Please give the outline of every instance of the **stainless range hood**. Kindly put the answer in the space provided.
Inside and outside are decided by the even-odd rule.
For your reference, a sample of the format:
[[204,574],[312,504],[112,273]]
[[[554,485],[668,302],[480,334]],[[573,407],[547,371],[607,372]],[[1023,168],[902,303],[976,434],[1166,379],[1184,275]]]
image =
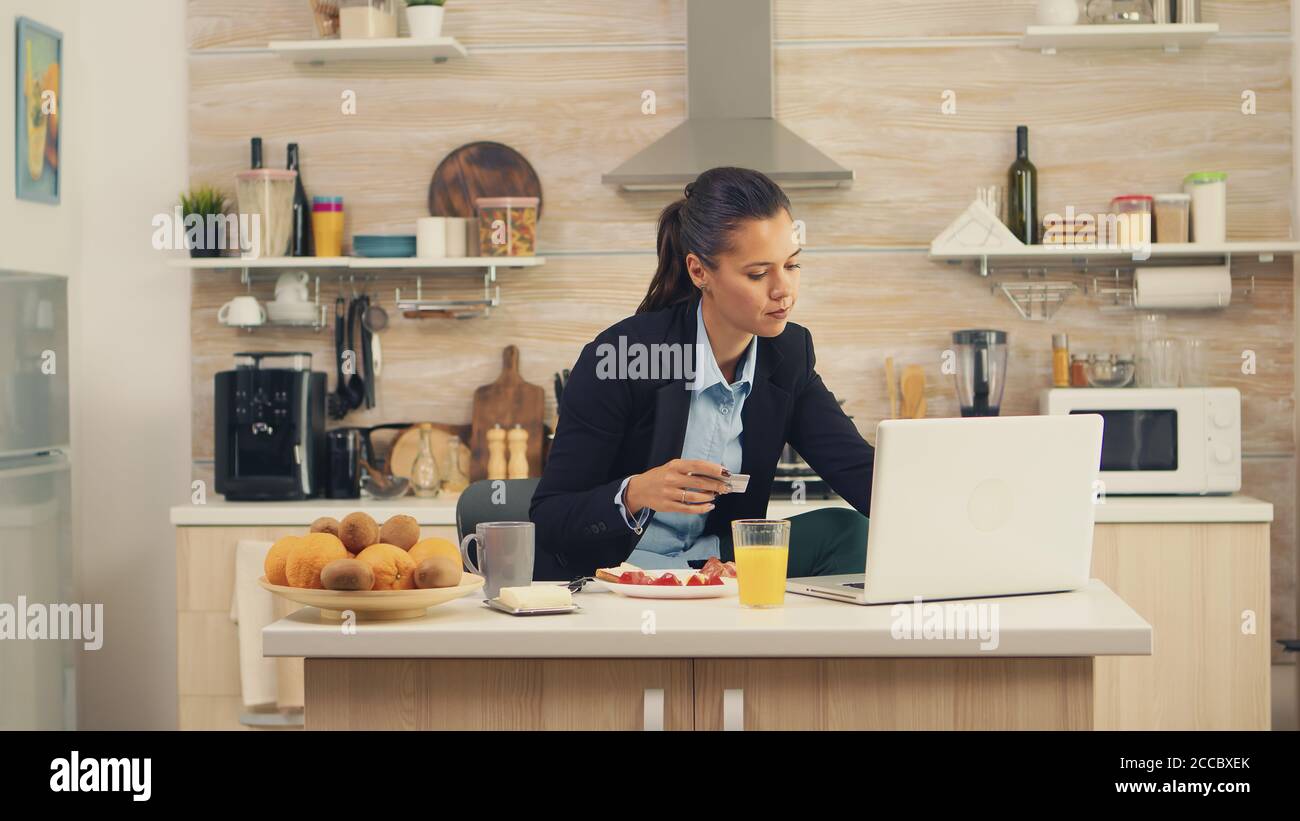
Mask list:
[[609,173],[602,175],[602,182],[631,190],[678,190],[710,167],[737,166],[761,171],[785,188],[832,188],[850,185],[855,175],[782,125],[773,116],[773,46],[772,0],[687,0],[687,120]]

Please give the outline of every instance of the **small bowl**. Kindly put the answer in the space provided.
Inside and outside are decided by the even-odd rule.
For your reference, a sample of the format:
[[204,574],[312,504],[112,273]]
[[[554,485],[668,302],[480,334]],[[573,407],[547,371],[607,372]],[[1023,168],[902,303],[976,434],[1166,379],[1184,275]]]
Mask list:
[[1095,388],[1120,388],[1128,386],[1134,377],[1135,366],[1132,360],[1098,359],[1086,363],[1085,368],[1085,375],[1089,385]]

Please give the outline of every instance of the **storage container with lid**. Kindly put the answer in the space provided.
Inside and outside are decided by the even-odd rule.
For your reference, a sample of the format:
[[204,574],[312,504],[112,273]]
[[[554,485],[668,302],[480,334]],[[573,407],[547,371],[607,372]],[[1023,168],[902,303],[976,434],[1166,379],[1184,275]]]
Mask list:
[[1154,201],[1154,214],[1155,230],[1154,241],[1160,243],[1186,243],[1190,241],[1190,211],[1191,195],[1184,193],[1155,194]]
[[1222,243],[1226,241],[1226,186],[1227,174],[1222,172],[1195,172],[1184,178],[1184,191],[1191,196],[1191,241],[1198,243]]
[[398,37],[398,26],[399,0],[339,0],[339,30],[341,39],[392,38]]
[[1151,0],[1088,0],[1085,12],[1089,23],[1119,24],[1154,23],[1154,12]]
[[539,201],[538,197],[480,197],[475,201],[478,212],[478,253],[482,256],[531,256],[535,255]]
[[1126,195],[1113,198],[1110,205],[1111,212],[1117,218],[1112,222],[1113,230],[1109,238],[1110,242],[1122,248],[1133,248],[1149,245],[1151,241],[1151,219],[1153,207],[1153,198],[1148,195]]
[[297,172],[290,170],[268,169],[252,169],[237,173],[237,197],[241,226],[248,224],[250,236],[240,238],[241,247],[249,257],[280,257],[288,254],[293,226],[293,203]]

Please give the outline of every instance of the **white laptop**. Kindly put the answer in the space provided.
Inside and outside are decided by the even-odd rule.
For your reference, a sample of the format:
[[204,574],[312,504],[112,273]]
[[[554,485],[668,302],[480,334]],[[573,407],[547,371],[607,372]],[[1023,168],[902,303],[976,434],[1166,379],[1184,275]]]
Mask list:
[[1103,419],[1097,414],[1007,417],[885,420],[878,424],[865,574],[788,579],[788,591],[860,604],[872,604],[1013,595],[1066,591],[1082,588],[1089,579],[1094,518],[1094,498],[1098,495]]

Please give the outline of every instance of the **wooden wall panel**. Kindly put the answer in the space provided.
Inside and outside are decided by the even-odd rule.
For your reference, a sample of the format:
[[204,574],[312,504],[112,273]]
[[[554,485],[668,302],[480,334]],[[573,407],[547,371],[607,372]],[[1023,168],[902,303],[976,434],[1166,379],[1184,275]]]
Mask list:
[[[1101,209],[1120,192],[1179,190],[1185,172],[1212,167],[1229,172],[1229,237],[1239,239],[1287,236],[1290,227],[1290,155],[1289,47],[1270,43],[1217,46],[1170,60],[1160,53],[1048,57],[1011,48],[945,49],[795,48],[778,52],[777,112],[790,127],[858,174],[851,190],[793,194],[812,246],[926,246],[971,199],[975,186],[1004,180],[1019,122],[1031,126],[1031,154],[1040,170],[1041,213]],[[540,60],[536,54],[502,54],[426,67],[344,65],[298,68],[270,56],[206,56],[192,58],[191,153],[193,178],[224,185],[247,163],[247,137],[263,135],[271,164],[280,164],[287,141],[301,142],[305,179],[312,192],[344,194],[351,231],[410,232],[425,206],[429,178],[441,157],[457,146],[476,139],[497,139],[519,148],[538,170],[546,199],[538,246],[545,252],[653,249],[654,218],[668,199],[663,193],[625,193],[601,184],[599,176],[679,123],[684,115],[683,56],[675,51],[579,52],[558,60]],[[1258,113],[1249,117],[1239,111],[1242,88],[1257,93]],[[658,114],[639,114],[640,91],[655,89]],[[340,113],[342,91],[357,93],[357,115]],[[939,113],[944,90],[956,92],[957,115]]]

